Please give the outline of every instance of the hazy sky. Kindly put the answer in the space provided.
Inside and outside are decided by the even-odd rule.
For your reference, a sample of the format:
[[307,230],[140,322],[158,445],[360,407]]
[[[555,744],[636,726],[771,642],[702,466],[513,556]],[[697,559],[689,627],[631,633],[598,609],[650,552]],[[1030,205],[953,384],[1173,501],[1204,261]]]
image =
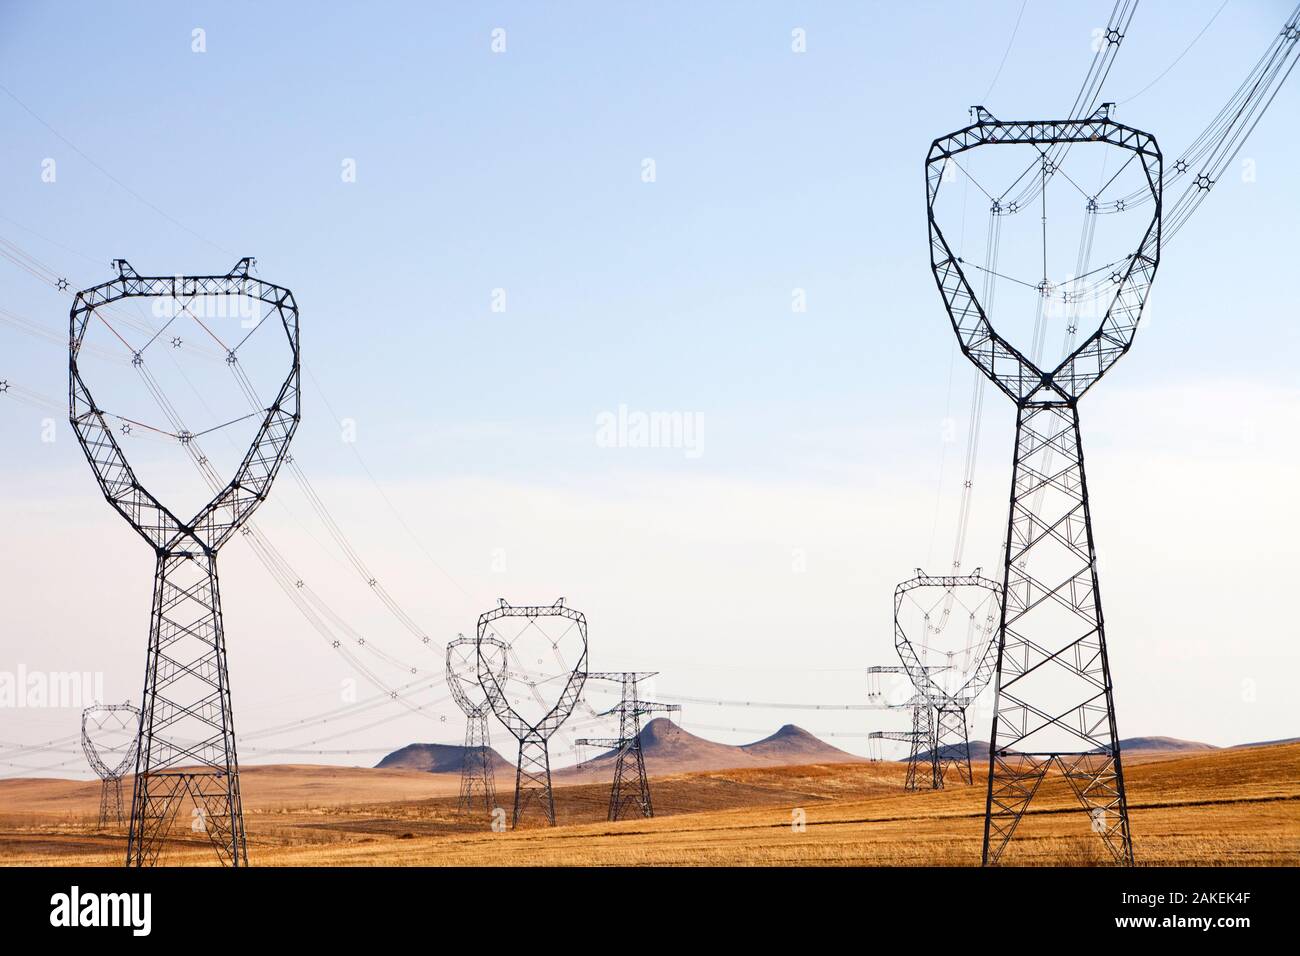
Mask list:
[[[1001,71],[1020,1],[982,3],[418,4],[1,4],[0,12],[0,234],[83,288],[110,278],[109,259],[126,256],[142,274],[223,273],[243,254],[298,297],[307,387],[294,456],[368,567],[431,639],[432,651],[388,612],[342,556],[289,473],[255,520],[293,567],[372,648],[356,654],[386,687],[442,672],[441,647],[503,596],[516,605],[566,599],[589,616],[592,668],[661,670],[651,692],[725,700],[862,703],[868,664],[893,664],[892,589],[919,567],[942,572],[950,560],[973,369],[960,356],[927,264],[923,161],[931,139],[964,125],[974,102],[1005,118],[1059,117],[1073,99],[1112,4],[1028,2]],[[1134,349],[1081,404],[1120,735],[1167,734],[1225,744],[1298,734],[1291,680],[1299,663],[1290,584],[1296,570],[1300,323],[1289,277],[1293,268],[1297,86],[1293,77],[1245,147],[1253,182],[1234,165],[1164,257]],[[109,701],[140,697],[153,556],[99,495],[63,413],[18,404],[0,394],[0,672],[100,672]],[[393,705],[259,739],[255,731],[315,715],[379,693],[302,617],[237,537],[220,560],[241,759],[373,763],[380,754],[269,755],[268,750],[380,750],[415,740],[460,741],[464,722],[439,683],[418,697],[423,715]],[[1290,3],[1232,0],[1180,63],[1143,92],[1184,51],[1220,3],[1143,0],[1104,91],[1121,121],[1154,132],[1169,157],[1200,132],[1276,34]],[[994,574],[1006,517],[1013,415],[1009,401],[988,391],[967,563]],[[686,705],[684,726],[729,743],[756,739],[788,721],[838,735],[903,724],[903,715]],[[0,320],[0,378],[61,404],[67,391],[66,350]],[[63,337],[70,299],[0,258],[0,309]],[[600,429],[620,408],[676,413],[695,428],[684,448],[609,447]],[[0,745],[74,736],[78,708],[0,709]],[[41,755],[13,762],[83,772],[80,757]],[[791,51],[794,29],[806,30],[806,53]],[[861,737],[832,741],[863,753]]]

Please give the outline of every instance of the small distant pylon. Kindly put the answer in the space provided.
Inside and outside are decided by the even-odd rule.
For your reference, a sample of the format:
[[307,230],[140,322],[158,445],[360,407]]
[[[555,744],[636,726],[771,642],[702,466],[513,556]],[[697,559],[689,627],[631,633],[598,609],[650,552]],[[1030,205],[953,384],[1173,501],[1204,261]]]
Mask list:
[[[966,710],[985,688],[993,675],[996,644],[996,626],[1001,614],[1001,586],[981,575],[979,567],[971,574],[929,575],[920,570],[896,588],[894,603],[895,646],[903,666],[918,694],[926,698],[932,710],[933,742],[930,748],[936,789],[944,788],[952,771],[966,785],[973,784]],[[968,645],[963,663],[957,662],[957,651],[946,652],[946,663],[930,664],[924,663],[932,652],[925,642],[929,634],[941,634],[957,599],[957,589],[980,595],[974,607],[960,604],[969,617]],[[919,645],[910,637],[901,612],[905,605],[912,605],[923,613]],[[979,615],[983,614],[983,641],[972,640],[972,635],[979,633]],[[917,595],[927,591],[935,597],[918,600]],[[941,681],[934,678],[943,673],[950,679]]]
[[619,738],[582,738],[575,742],[579,747],[592,746],[616,750],[617,754],[607,816],[608,821],[617,821],[632,816],[653,817],[653,807],[640,736],[642,715],[654,713],[672,713],[681,711],[680,705],[639,700],[637,682],[655,676],[658,672],[604,672],[587,674],[587,678],[616,681],[622,684],[622,696],[619,704],[599,716],[619,715]]
[[[588,649],[586,617],[581,612],[566,606],[563,596],[549,606],[513,606],[500,598],[497,607],[480,615],[477,630],[477,679],[494,713],[519,742],[512,827],[516,828],[529,811],[540,812],[549,826],[557,825],[549,756],[549,740],[571,714],[585,685]],[[542,697],[536,676],[529,674],[518,659],[518,642],[531,639],[539,651],[548,643],[560,669],[541,680],[551,688],[559,678],[564,681],[551,704]],[[548,707],[540,718],[519,713],[510,693],[523,686],[535,703]],[[506,647],[506,660],[514,659],[514,667],[503,666],[499,672],[487,656],[493,641]],[[519,625],[511,641],[501,641],[497,636],[497,621]],[[569,666],[561,649],[562,642],[570,652],[576,651],[576,663]]]
[[918,694],[908,701],[907,706],[912,710],[912,729],[899,731],[871,731],[868,735],[869,741],[888,740],[907,744],[909,749],[905,790],[912,791],[942,788],[942,777],[937,761],[935,742],[935,726],[934,713],[923,696]]
[[[455,701],[467,718],[458,804],[459,811],[472,812],[479,805],[490,815],[496,807],[496,791],[488,722],[491,706],[477,678],[478,654],[477,641],[458,634],[458,638],[447,645],[446,676]],[[494,672],[499,672],[504,668],[508,649],[505,644],[491,637],[483,637],[484,651]]]
[[[140,717],[140,710],[127,702],[119,705],[93,705],[83,710],[81,725],[82,748],[92,768],[101,779],[101,796],[97,827],[103,828],[124,824],[123,775],[136,763]],[[130,733],[129,743],[121,750],[101,752],[94,739],[97,732],[104,730],[111,722],[121,731]],[[105,755],[113,762],[105,761]]]

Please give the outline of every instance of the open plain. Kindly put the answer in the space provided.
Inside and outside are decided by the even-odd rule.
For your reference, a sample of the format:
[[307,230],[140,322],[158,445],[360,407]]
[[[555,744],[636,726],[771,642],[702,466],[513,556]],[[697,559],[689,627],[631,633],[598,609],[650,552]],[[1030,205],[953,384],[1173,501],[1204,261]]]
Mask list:
[[[606,823],[607,778],[590,773],[560,772],[556,778],[558,826],[493,832],[489,814],[456,811],[457,775],[397,770],[294,765],[248,766],[241,773],[252,866],[543,865],[977,865],[980,857],[984,801],[983,771],[977,767],[975,786],[916,793],[903,793],[904,766],[899,763],[840,762],[671,773],[652,777],[656,818]],[[1143,754],[1125,758],[1135,851],[1139,865],[1294,865],[1300,862],[1300,742],[1199,752]],[[0,859],[11,865],[118,865],[124,857],[124,832],[96,828],[99,782],[18,778],[0,782]],[[1048,777],[1004,862],[1009,865],[1098,865],[1108,859],[1061,777]],[[201,836],[178,825],[162,862],[177,865],[206,865],[215,861]],[[513,775],[499,774],[497,802],[509,810]]]

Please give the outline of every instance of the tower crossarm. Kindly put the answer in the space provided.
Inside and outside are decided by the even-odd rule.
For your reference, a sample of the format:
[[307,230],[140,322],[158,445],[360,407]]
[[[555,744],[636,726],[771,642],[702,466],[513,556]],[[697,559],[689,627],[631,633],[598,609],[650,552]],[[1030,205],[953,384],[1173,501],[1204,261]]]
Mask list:
[[656,713],[679,713],[682,709],[680,704],[670,704],[657,702],[634,700],[636,701],[623,701],[604,711],[597,713],[598,717],[636,714],[641,715]]
[[638,681],[650,678],[656,676],[660,672],[586,672],[586,679],[607,680],[617,682],[622,682],[626,680]]
[[636,710],[641,714],[658,713],[679,713],[682,708],[680,704],[673,704],[645,701],[638,701],[633,702]]
[[912,744],[919,737],[924,737],[924,734],[913,731],[884,731],[878,730],[869,732],[868,737],[869,740],[886,740]]

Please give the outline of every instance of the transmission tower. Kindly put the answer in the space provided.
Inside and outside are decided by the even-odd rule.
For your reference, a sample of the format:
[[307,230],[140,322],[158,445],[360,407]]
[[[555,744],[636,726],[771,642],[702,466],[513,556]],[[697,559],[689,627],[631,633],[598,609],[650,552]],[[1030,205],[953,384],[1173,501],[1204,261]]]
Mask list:
[[909,792],[921,790],[942,788],[942,780],[936,760],[934,713],[923,696],[918,694],[906,705],[911,709],[912,730],[904,731],[881,730],[869,731],[868,741],[888,740],[907,744],[909,751],[904,789]]
[[[1001,588],[976,570],[972,575],[930,576],[919,570],[914,577],[896,587],[894,604],[895,646],[904,668],[917,691],[928,703],[931,716],[933,747],[931,758],[936,789],[943,787],[951,769],[967,785],[973,784],[970,754],[967,709],[989,683],[994,669],[994,646],[1001,609]],[[959,665],[956,652],[944,654],[945,663],[937,666],[925,663],[934,652],[928,645],[928,636],[945,631],[956,608],[965,611],[968,621],[966,646]],[[920,645],[909,635],[903,613],[905,605],[920,611]],[[982,596],[968,605],[958,597],[959,588]],[[932,595],[930,599],[918,600],[921,594]]]
[[[932,270],[964,355],[1017,405],[1017,422],[998,647],[983,862],[997,864],[1049,769],[1057,766],[1091,818],[1091,824],[1118,863],[1132,864],[1133,856],[1098,582],[1077,404],[1079,399],[1129,349],[1160,257],[1162,157],[1153,136],[1110,120],[1108,103],[1087,119],[1002,123],[977,106],[975,123],[933,142],[926,161],[927,201]],[[1086,143],[1110,146],[1137,162],[1154,210],[1136,251],[1115,265],[1101,324],[1055,366],[1045,370],[996,331],[963,270],[964,260],[954,251],[938,225],[934,206],[949,165],[979,146],[1029,144],[1043,157],[1031,167],[1030,183],[1041,182],[1045,238],[1047,182],[1055,180],[1068,151]],[[1097,197],[1088,197],[1088,214],[1103,211]],[[1054,288],[1045,275],[1039,289],[1045,299]],[[994,199],[994,214],[1017,212]],[[1123,212],[1126,204],[1117,202],[1105,211]]]
[[[97,826],[101,828],[124,823],[122,784],[122,776],[135,765],[139,737],[140,710],[129,703],[112,705],[94,705],[83,710],[81,725],[81,740],[83,751],[91,767],[101,779],[101,797]],[[97,743],[95,738],[108,729],[126,735],[127,743],[123,746],[103,746],[103,742]]]
[[[477,678],[495,715],[519,741],[519,746],[512,827],[516,827],[528,811],[537,808],[552,827],[556,820],[547,741],[570,715],[585,685],[587,657],[587,626],[584,614],[565,606],[563,597],[550,606],[513,607],[500,598],[498,607],[480,615],[476,635]],[[544,674],[529,670],[533,662],[522,655],[526,644],[539,655],[550,655],[555,661]],[[501,671],[493,671],[491,653],[494,640],[507,647],[507,664]],[[551,698],[543,694],[541,687],[559,687]],[[506,637],[497,632],[511,624],[517,625]],[[537,656],[537,665],[545,667],[546,656]]]
[[619,733],[617,738],[581,738],[574,743],[579,746],[601,747],[617,751],[607,819],[614,822],[632,815],[648,818],[654,815],[641,738],[641,717],[653,713],[675,713],[681,710],[680,705],[639,700],[638,682],[654,676],[659,672],[602,672],[587,674],[587,678],[614,681],[622,685],[621,703],[597,716],[619,716]]
[[[223,865],[248,865],[216,560],[218,551],[266,498],[300,420],[300,371],[297,309],[291,292],[248,275],[253,260],[245,257],[225,276],[142,277],[124,260],[117,260],[118,278],[77,293],[70,314],[70,421],[105,498],[155,550],[157,563],[126,865],[154,865],[186,794],[193,803],[190,831],[206,833]],[[188,303],[199,297],[239,296],[260,302],[286,335],[292,358],[273,405],[260,412],[261,424],[235,476],[189,520],[180,518],[141,485],[80,372],[77,362],[88,324],[97,317],[112,328],[102,311],[123,300],[150,297]],[[133,365],[144,374],[143,349],[134,353]],[[232,349],[226,359],[234,369],[238,358]]]
[[868,733],[868,741],[888,740],[907,744],[909,752],[904,790],[911,791],[942,788],[942,779],[937,762],[935,713],[931,701],[917,689],[905,702],[891,703],[884,700],[884,692],[879,685],[880,675],[907,675],[907,669],[897,665],[879,665],[868,668],[868,697],[877,701],[876,707],[893,710],[906,709],[910,711],[911,730],[875,730]]
[[[467,718],[458,808],[467,812],[472,810],[476,802],[481,802],[486,812],[490,814],[496,806],[496,791],[488,722],[491,706],[477,676],[479,641],[460,635],[447,645],[446,678],[455,701]],[[505,669],[508,647],[493,637],[485,637],[482,641],[488,667],[498,675]]]

